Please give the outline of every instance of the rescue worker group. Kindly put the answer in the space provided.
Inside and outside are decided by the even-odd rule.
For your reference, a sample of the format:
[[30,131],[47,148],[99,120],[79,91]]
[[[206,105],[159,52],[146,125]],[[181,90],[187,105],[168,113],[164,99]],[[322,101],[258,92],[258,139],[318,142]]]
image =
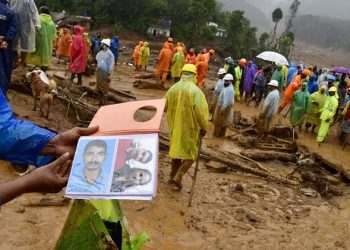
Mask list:
[[[235,101],[248,106],[252,103],[259,109],[259,120],[262,125],[261,132],[262,136],[268,134],[282,116],[286,117],[290,112],[290,125],[310,133],[317,133],[316,141],[321,145],[326,139],[332,125],[339,122],[340,131],[346,134],[350,133],[350,80],[346,74],[336,74],[324,68],[319,70],[316,66],[297,65],[292,62],[289,66],[265,61],[261,61],[262,65],[258,65],[254,60],[239,59],[235,61],[231,56],[222,60],[222,65],[217,74],[218,80],[214,87],[211,105],[209,105],[203,92],[206,87],[209,64],[215,55],[214,49],[203,49],[197,52],[194,48],[187,49],[183,42],[174,43],[173,38],[168,37],[159,53],[155,67],[155,75],[159,83],[164,86],[170,76],[174,84],[166,93],[166,113],[170,136],[170,156],[173,160],[169,183],[180,189],[182,188],[182,177],[197,158],[200,138],[207,134],[209,117],[214,124],[214,137],[224,137],[227,129],[232,123]],[[70,29],[63,27],[57,31],[48,7],[43,6],[37,11],[33,1],[31,6],[32,10],[23,8],[19,1],[11,1],[9,6],[5,5],[5,1],[0,0],[8,21],[2,26],[0,39],[2,59],[0,59],[1,75],[1,92],[6,94],[11,81],[13,59],[18,72],[24,71],[26,65],[32,65],[46,71],[52,62],[52,55],[56,56],[59,62],[69,63],[70,80],[79,85],[83,84],[82,75],[87,69],[89,62],[96,64],[96,75],[97,89],[101,95],[100,104],[106,106],[111,77],[118,62],[120,43],[118,37],[104,38],[98,33],[90,38],[81,25],[74,26],[71,33]],[[136,71],[147,71],[151,52],[149,42],[139,41],[133,50],[132,57]],[[28,11],[32,11],[35,15],[22,15]],[[28,26],[29,33],[25,30],[22,26]],[[13,50],[17,52],[13,58]]]

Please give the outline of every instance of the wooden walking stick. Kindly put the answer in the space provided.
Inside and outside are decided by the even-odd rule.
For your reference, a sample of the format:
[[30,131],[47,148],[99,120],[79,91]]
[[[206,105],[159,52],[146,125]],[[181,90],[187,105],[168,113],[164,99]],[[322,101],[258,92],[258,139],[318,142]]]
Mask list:
[[196,163],[194,174],[192,185],[190,193],[189,204],[188,202],[188,207],[191,207],[192,204],[192,200],[194,192],[195,182],[196,184],[196,179],[198,171],[200,155],[202,146],[202,137],[200,134],[200,141],[199,145],[197,158]]

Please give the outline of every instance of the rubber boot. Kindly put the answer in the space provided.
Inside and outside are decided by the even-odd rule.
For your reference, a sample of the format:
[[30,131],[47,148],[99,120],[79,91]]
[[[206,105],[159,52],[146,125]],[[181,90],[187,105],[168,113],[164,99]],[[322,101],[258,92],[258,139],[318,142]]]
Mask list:
[[77,84],[80,85],[82,85],[82,75],[80,72],[78,75],[78,80]]
[[193,162],[193,160],[184,160],[181,165],[174,178],[173,181],[176,187],[181,190],[183,186],[182,185],[182,179],[183,177],[190,168]]
[[181,159],[172,159],[171,167],[170,178],[168,182],[170,184],[174,184],[174,181],[173,180],[179,169],[181,165],[182,161]]

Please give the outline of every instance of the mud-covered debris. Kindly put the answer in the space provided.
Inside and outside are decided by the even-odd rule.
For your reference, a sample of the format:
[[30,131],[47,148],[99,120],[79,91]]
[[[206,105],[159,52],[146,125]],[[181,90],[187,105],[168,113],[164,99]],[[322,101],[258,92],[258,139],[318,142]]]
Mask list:
[[236,184],[235,189],[235,191],[240,192],[244,192],[244,188],[242,184],[241,183],[237,183],[239,184]]

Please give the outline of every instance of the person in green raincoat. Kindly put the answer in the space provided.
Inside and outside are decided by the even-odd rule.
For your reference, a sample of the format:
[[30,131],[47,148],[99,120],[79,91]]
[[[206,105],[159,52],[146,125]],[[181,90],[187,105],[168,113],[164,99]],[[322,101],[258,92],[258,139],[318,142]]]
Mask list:
[[305,128],[306,126],[306,132],[308,132],[309,128],[312,127],[311,132],[314,133],[315,128],[320,125],[320,113],[322,110],[324,106],[325,102],[327,98],[326,91],[327,88],[326,85],[321,85],[320,89],[316,92],[311,95],[311,108],[307,118]]
[[319,143],[319,147],[321,144],[325,139],[329,131],[330,126],[334,119],[338,106],[338,99],[336,96],[337,88],[333,86],[329,90],[329,97],[327,97],[325,104],[320,117],[321,123],[318,133],[317,140],[315,140]]
[[296,91],[293,96],[292,100],[292,104],[290,117],[290,121],[292,126],[299,126],[299,130],[300,128],[301,130],[302,124],[306,115],[309,111],[311,102],[310,101],[310,95],[307,90],[307,83],[304,82],[302,85],[301,90]]
[[140,68],[144,67],[145,71],[147,70],[148,62],[150,54],[150,50],[148,46],[149,46],[148,42],[144,42],[144,43],[140,50],[139,55],[139,65],[142,67]]
[[202,91],[196,86],[196,66],[192,64],[185,64],[182,70],[182,75],[180,81],[171,87],[165,95],[166,101],[166,105],[165,109],[168,127],[169,128],[170,148],[169,154],[172,161],[172,166],[170,176],[169,184],[174,185],[179,189],[182,189],[182,177],[187,172],[198,155],[198,150],[200,142],[200,137],[205,135],[208,128],[208,123],[209,113],[207,101]]
[[280,64],[276,64],[276,68],[272,75],[271,80],[275,80],[279,82],[278,88],[280,92],[283,91],[283,85],[284,77],[282,69],[282,65]]
[[171,73],[171,77],[175,80],[173,81],[178,82],[181,76],[182,67],[184,66],[185,62],[185,58],[182,46],[177,49],[177,51],[173,56],[172,60]]
[[40,17],[41,27],[36,34],[36,42],[35,46],[36,48],[35,52],[28,54],[26,58],[26,63],[40,67],[43,71],[47,70],[50,65],[52,58],[53,46],[53,42],[56,36],[56,28],[52,18],[50,15],[49,7],[43,6],[39,9]]

